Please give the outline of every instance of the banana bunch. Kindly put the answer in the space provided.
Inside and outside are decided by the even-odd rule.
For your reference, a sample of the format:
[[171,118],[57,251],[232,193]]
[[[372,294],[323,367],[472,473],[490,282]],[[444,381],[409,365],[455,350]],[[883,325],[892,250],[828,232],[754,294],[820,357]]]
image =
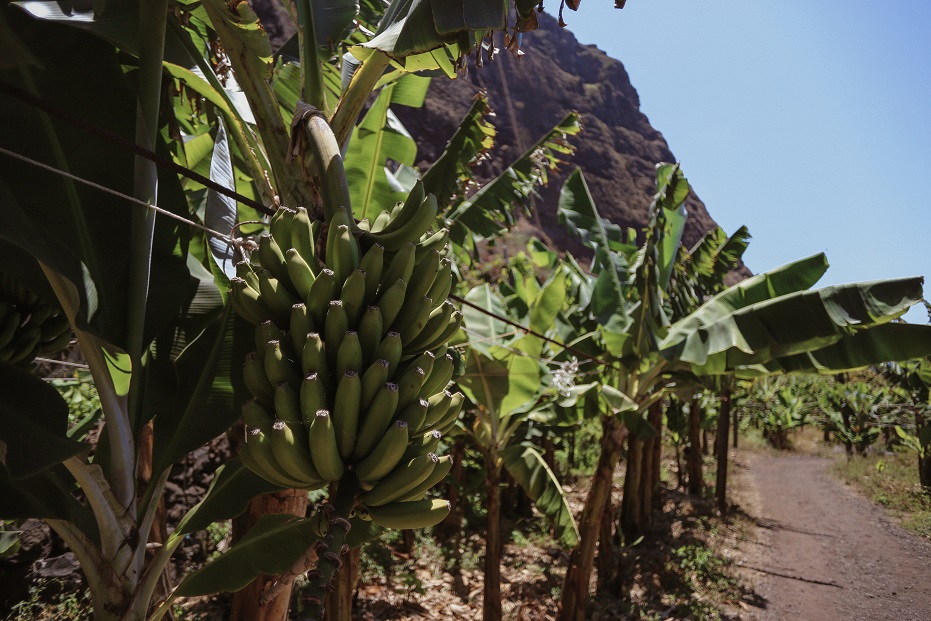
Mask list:
[[0,274],[0,362],[28,366],[36,356],[51,354],[67,346],[71,338],[71,329],[67,318],[58,305],[47,302],[7,274]]
[[243,379],[254,398],[242,407],[248,436],[241,452],[242,461],[262,477],[283,487],[314,489],[350,475],[361,483],[359,516],[389,528],[415,528],[437,523],[449,512],[446,502],[426,499],[427,491],[444,478],[451,466],[449,458],[436,456],[441,436],[457,423],[464,395],[447,391],[455,366],[446,344],[460,327],[462,316],[448,300],[452,285],[451,261],[444,257],[448,238],[446,229],[434,234],[426,230],[436,219],[436,201],[421,191],[371,223],[355,223],[346,209],[340,209],[327,225],[312,221],[305,209],[281,210],[271,219],[269,231],[261,235],[250,261],[237,265],[238,277],[231,280],[230,296],[236,312],[255,325],[256,350],[245,357]]

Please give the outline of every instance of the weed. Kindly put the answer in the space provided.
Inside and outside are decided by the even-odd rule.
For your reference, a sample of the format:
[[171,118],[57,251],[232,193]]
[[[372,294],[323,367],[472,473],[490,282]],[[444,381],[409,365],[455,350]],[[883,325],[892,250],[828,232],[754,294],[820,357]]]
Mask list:
[[76,591],[73,587],[58,580],[50,579],[38,579],[29,587],[29,598],[14,605],[3,621],[89,621],[92,616],[92,607],[89,590],[81,589]]

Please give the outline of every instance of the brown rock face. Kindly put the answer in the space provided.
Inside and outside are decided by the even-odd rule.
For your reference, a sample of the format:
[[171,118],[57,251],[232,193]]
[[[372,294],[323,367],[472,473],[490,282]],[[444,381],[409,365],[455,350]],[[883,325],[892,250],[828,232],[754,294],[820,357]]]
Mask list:
[[[497,32],[495,41],[502,49],[496,60],[479,69],[471,66],[468,75],[455,80],[433,79],[424,109],[397,107],[395,111],[417,142],[422,163],[433,162],[441,153],[479,88],[487,91],[496,116],[492,120],[498,132],[489,173],[496,174],[573,110],[582,116],[583,132],[570,140],[578,150],[561,174],[550,178],[550,184],[536,204],[543,231],[559,248],[577,250],[556,220],[556,200],[564,178],[576,166],[582,168],[601,215],[616,223],[639,230],[645,227],[649,205],[655,190],[655,163],[676,160],[660,132],[653,128],[639,108],[639,98],[622,64],[592,46],[582,46],[571,32],[559,27],[555,19],[544,13],[539,15],[539,30],[524,34],[520,59],[503,50],[502,34]],[[689,218],[684,239],[688,247],[694,244],[704,233],[716,226],[700,199],[693,193],[686,202]]]

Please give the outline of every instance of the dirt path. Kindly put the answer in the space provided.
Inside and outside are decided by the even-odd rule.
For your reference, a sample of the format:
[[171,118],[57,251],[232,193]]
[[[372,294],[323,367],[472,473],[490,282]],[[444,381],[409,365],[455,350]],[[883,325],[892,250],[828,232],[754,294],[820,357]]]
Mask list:
[[857,621],[928,621],[931,617],[931,545],[897,526],[877,507],[830,475],[831,459],[794,454],[776,456],[743,454],[740,459],[749,469],[746,479],[753,498],[745,508],[759,526],[757,540],[747,547],[743,566],[757,584],[758,618],[762,621],[829,621],[837,619]]

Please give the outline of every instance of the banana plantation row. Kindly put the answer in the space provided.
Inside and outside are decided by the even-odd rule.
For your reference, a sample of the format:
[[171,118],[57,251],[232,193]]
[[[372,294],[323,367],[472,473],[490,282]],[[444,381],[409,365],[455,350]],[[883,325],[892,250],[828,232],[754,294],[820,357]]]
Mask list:
[[[421,106],[431,76],[450,77],[490,55],[499,41],[514,52],[535,23],[536,2],[506,1],[485,2],[464,12],[431,2],[294,2],[299,58],[276,55],[249,4],[215,0],[110,2],[91,13],[26,0],[0,11],[0,32],[8,54],[0,73],[7,122],[0,193],[4,324],[0,373],[0,520],[44,519],[81,562],[98,619],[160,619],[179,598],[234,590],[233,619],[286,619],[296,578],[307,573],[303,615],[350,619],[353,554],[388,530],[462,524],[442,482],[455,464],[447,451],[465,443],[482,454],[486,496],[484,619],[500,619],[501,483],[505,474],[520,486],[571,553],[561,594],[561,620],[584,620],[596,558],[613,556],[596,542],[603,517],[616,512],[611,481],[623,454],[627,466],[618,524],[627,542],[650,528],[662,433],[685,449],[689,486],[700,492],[701,394],[712,394],[719,442],[717,501],[726,508],[727,445],[735,387],[741,380],[795,373],[839,373],[931,354],[931,328],[896,321],[922,298],[921,277],[812,289],[829,265],[818,254],[725,287],[749,242],[748,231],[711,231],[692,249],[681,244],[689,186],[678,164],[659,164],[647,228],[631,232],[601,218],[579,169],[569,175],[558,196],[559,221],[589,249],[583,258],[504,235],[581,137],[578,116],[569,114],[497,177],[478,185],[472,169],[495,144],[487,100],[477,97],[436,162],[416,170],[416,148],[391,106]],[[237,456],[217,470],[207,494],[177,523],[168,524],[160,503],[172,465],[208,441],[232,429]],[[92,374],[102,407],[95,417],[70,423],[67,402],[30,370],[33,358],[61,346],[65,318]],[[542,441],[574,430],[586,420],[600,424],[598,459],[581,514],[573,515]],[[240,514],[231,550],[167,588],[162,578],[185,537]],[[910,363],[885,369],[912,400],[913,425],[894,428],[903,443],[926,455],[924,367]],[[821,409],[840,413],[833,430],[860,451],[876,433],[858,419],[866,404]],[[775,443],[805,406],[788,403],[766,429]],[[757,403],[783,399],[783,379],[772,379]],[[487,259],[508,242],[510,260],[493,266]]]

